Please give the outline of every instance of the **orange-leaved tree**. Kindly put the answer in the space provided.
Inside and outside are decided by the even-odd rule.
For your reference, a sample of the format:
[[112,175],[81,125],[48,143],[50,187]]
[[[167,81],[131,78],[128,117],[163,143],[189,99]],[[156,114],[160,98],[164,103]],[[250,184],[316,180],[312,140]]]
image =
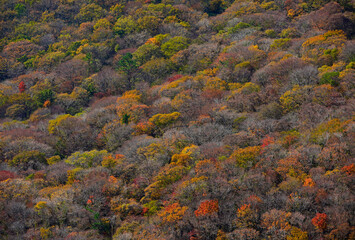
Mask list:
[[213,215],[219,211],[219,207],[218,200],[206,200],[202,202],[201,202],[197,210],[194,212],[196,217],[200,217]]
[[316,228],[322,230],[322,231],[326,229],[327,225],[327,218],[328,220],[327,214],[323,213],[317,213],[315,217],[312,219],[312,223],[315,227]]

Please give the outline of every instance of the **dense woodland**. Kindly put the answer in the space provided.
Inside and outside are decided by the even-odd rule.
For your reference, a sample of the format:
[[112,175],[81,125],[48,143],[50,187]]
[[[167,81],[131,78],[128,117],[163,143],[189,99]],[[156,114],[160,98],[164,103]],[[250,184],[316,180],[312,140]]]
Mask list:
[[276,240],[337,239],[355,239],[355,145],[354,102],[355,84],[355,2],[350,0],[200,0],[0,0],[0,239],[127,240],[131,239],[232,240],[272,239]]

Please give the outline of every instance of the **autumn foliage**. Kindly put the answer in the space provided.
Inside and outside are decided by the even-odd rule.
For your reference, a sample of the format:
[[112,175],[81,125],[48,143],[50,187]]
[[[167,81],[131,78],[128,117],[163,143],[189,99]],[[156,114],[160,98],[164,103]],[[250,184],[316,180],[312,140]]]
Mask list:
[[18,86],[19,90],[20,93],[24,92],[26,90],[26,86],[24,82],[22,81],[21,81]]
[[0,0],[0,239],[73,239],[118,240],[129,239],[214,240],[255,239],[296,240],[319,239],[355,239],[353,186],[355,174],[354,127],[355,31],[354,0],[188,0]]
[[325,230],[327,226],[327,215],[324,213],[317,213],[315,217],[313,218],[312,219],[312,223],[315,227],[316,228],[321,230]]
[[163,222],[173,223],[178,221],[181,220],[185,213],[188,208],[188,207],[185,206],[181,207],[179,203],[174,203],[165,207],[164,209],[159,215],[162,219]]
[[197,210],[194,211],[196,217],[201,217],[213,215],[217,213],[219,209],[218,200],[206,200],[201,202]]

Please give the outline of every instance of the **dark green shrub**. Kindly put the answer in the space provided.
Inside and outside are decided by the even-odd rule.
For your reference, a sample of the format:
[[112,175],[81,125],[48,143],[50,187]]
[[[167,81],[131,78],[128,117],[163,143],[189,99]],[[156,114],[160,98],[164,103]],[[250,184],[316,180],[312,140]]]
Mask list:
[[323,74],[323,75],[320,80],[320,84],[329,84],[333,86],[338,86],[339,84],[339,74],[341,73],[337,72],[331,72],[327,73]]

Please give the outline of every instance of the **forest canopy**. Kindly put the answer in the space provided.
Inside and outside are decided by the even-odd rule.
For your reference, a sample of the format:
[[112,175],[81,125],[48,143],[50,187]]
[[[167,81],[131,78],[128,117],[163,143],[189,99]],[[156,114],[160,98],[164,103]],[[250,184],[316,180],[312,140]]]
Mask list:
[[355,2],[349,0],[142,0],[0,0],[0,239],[102,239],[127,240],[132,239],[230,240],[275,239],[279,240],[336,239],[355,239],[354,193],[355,167],[354,83],[355,75]]

